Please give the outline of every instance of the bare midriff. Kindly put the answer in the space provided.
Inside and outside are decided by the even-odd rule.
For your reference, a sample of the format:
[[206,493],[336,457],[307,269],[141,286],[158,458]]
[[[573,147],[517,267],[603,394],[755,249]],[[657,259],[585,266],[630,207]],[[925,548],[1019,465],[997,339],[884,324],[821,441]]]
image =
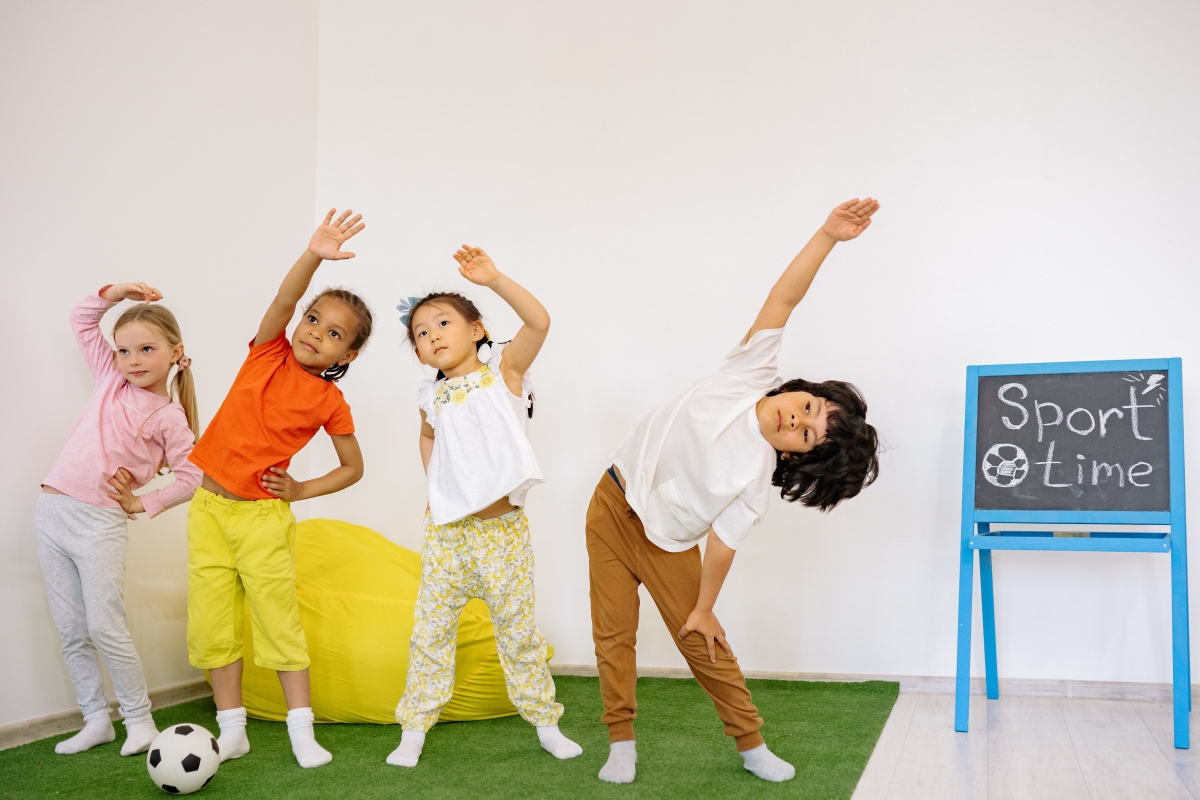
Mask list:
[[55,494],[62,495],[67,494],[49,485],[43,484],[41,487],[43,493]]
[[518,508],[510,503],[506,496],[485,508],[470,515],[480,519],[490,519],[498,517],[508,513]]
[[202,479],[202,488],[211,493],[230,500],[246,502],[253,502],[250,500],[237,495],[227,490],[205,473]]

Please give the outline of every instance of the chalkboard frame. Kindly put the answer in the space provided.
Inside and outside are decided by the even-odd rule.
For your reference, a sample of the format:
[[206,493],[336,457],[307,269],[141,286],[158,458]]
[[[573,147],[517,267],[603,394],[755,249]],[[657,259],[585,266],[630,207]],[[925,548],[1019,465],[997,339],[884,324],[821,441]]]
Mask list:
[[[963,474],[962,521],[965,530],[974,523],[1030,523],[1171,525],[1177,509],[1184,508],[1185,489],[1183,435],[1182,362],[1179,358],[1149,359],[986,365],[968,366],[967,373]],[[1170,511],[1064,511],[979,509],[975,507],[975,493],[978,468],[976,441],[978,423],[979,377],[991,377],[1098,372],[1137,372],[1141,371],[1167,372],[1170,480]]]
[[[1174,746],[1183,750],[1190,747],[1191,678],[1187,559],[1182,358],[986,365],[968,366],[965,405],[959,589],[958,638],[955,701],[955,731],[968,731],[974,562],[978,553],[982,613],[986,695],[990,700],[999,698],[992,561],[993,550],[1025,550],[1119,552],[1157,552],[1171,556],[1171,589]],[[1168,413],[1169,507],[1168,511],[1022,510],[976,508],[979,387],[980,378],[1096,372],[1166,372],[1167,378]],[[1060,537],[1052,530],[1028,531],[992,531],[992,524],[1028,524],[1131,525],[1140,529]],[[1147,532],[1144,526],[1168,526],[1168,532]]]

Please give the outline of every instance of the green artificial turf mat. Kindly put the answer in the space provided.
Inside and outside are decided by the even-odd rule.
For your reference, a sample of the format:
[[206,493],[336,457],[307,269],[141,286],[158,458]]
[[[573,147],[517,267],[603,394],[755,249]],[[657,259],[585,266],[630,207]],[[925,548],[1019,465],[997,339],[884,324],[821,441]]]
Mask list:
[[[555,679],[566,713],[560,724],[564,733],[584,746],[583,756],[560,762],[539,748],[535,730],[518,716],[495,720],[441,724],[429,732],[420,764],[414,770],[389,766],[383,761],[399,742],[398,726],[336,724],[317,726],[318,740],[335,755],[332,764],[307,771],[298,767],[291,753],[285,724],[252,720],[247,724],[252,750],[246,757],[225,763],[198,797],[297,800],[347,798],[688,798],[694,800],[739,797],[850,798],[898,695],[898,683],[822,683],[750,680],[749,687],[765,721],[762,733],[773,752],[796,766],[796,778],[780,785],[765,782],[746,772],[731,740],[725,736],[711,702],[694,680],[647,678],[638,680],[638,774],[634,784],[621,786],[602,783],[595,777],[607,756],[607,728],[601,724],[598,679],[560,676]],[[0,752],[0,798],[166,798],[148,777],[144,755],[126,758],[118,756],[124,728],[118,723],[118,741],[72,756],[55,755],[52,747],[70,733]],[[183,722],[197,723],[216,733],[215,708],[210,697],[154,711],[159,728]]]

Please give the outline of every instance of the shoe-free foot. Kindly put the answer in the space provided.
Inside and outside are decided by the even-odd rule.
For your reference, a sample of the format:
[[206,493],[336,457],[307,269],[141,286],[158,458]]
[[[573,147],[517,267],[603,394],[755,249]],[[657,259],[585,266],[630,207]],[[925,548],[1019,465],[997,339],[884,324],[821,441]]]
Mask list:
[[391,765],[411,768],[417,765],[422,752],[426,734],[422,731],[403,731],[401,741],[398,747],[387,757],[386,762]]
[[636,774],[637,753],[634,739],[610,743],[610,756],[598,775],[600,780],[617,784],[628,784],[634,781]]
[[772,782],[782,782],[792,779],[795,774],[794,766],[771,753],[765,743],[757,747],[740,753],[744,759],[744,767],[760,778]]
[[537,726],[537,731],[541,747],[560,760],[570,759],[582,754],[582,747],[562,734],[557,724],[546,726]]
[[129,756],[146,752],[150,747],[159,732],[151,715],[147,714],[146,716],[132,720],[125,720],[126,738],[120,751],[121,756]]
[[74,736],[55,745],[55,753],[60,754],[75,754],[83,752],[96,746],[114,741],[116,737],[114,726],[109,718],[108,711],[104,710],[96,713],[86,718],[84,728]]

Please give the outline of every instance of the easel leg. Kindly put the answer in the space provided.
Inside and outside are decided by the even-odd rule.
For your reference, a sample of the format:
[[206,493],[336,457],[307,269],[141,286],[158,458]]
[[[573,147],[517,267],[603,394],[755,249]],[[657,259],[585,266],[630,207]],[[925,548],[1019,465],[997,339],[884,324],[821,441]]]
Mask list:
[[968,731],[969,707],[971,639],[974,552],[970,547],[965,536],[961,541],[960,563],[959,611],[955,711],[955,730],[962,732]]
[[1188,624],[1188,600],[1186,546],[1180,546],[1181,542],[1176,540],[1171,552],[1172,592],[1173,699],[1174,719],[1174,743],[1176,748],[1188,749],[1190,745],[1190,723],[1189,714],[1191,703],[1190,668],[1190,648]]
[[979,563],[985,666],[986,695],[988,699],[999,699],[998,681],[992,565],[992,550],[982,549],[979,552]]

